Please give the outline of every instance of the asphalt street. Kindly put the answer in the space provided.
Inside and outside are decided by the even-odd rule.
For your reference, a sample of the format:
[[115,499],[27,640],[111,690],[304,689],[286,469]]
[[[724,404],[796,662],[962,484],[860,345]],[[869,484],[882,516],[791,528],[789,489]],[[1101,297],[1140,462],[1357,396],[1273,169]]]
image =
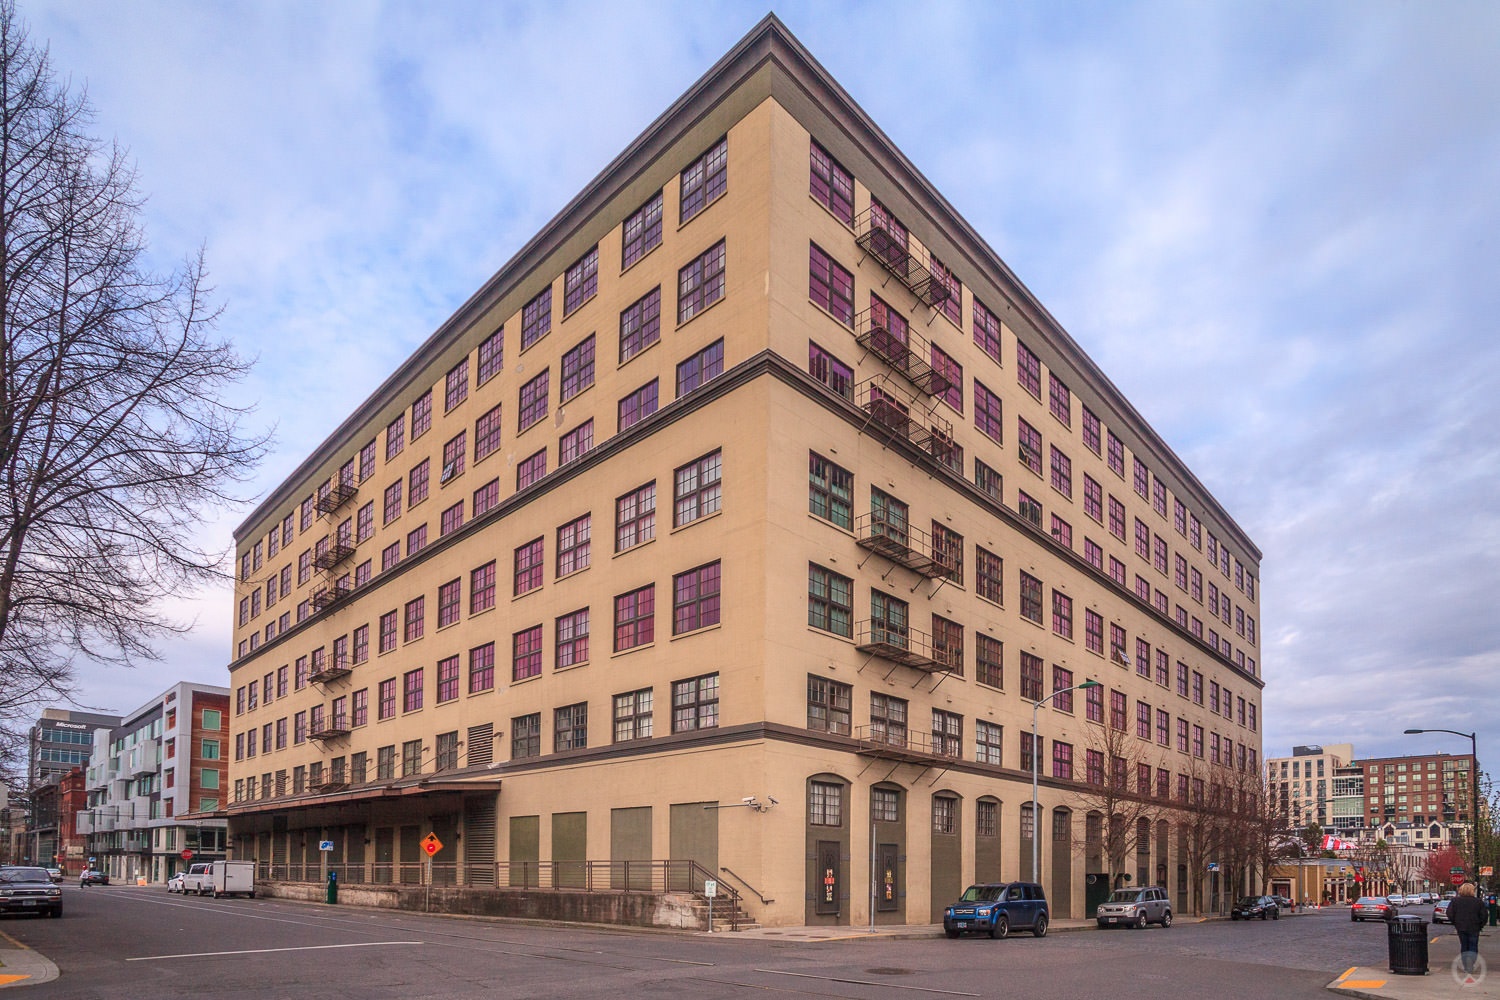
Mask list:
[[66,887],[64,919],[20,918],[0,921],[0,930],[55,961],[62,975],[52,983],[26,987],[28,999],[57,1000],[348,998],[363,1000],[492,997],[701,997],[938,998],[948,996],[1010,997],[1023,992],[1075,998],[1327,998],[1324,986],[1350,966],[1384,964],[1385,928],[1381,923],[1352,924],[1345,909],[1249,923],[1181,919],[1170,929],[1088,931],[995,941],[984,938],[898,940],[860,937],[816,943],[743,936],[633,931],[486,921],[268,900],[183,898],[159,887]]

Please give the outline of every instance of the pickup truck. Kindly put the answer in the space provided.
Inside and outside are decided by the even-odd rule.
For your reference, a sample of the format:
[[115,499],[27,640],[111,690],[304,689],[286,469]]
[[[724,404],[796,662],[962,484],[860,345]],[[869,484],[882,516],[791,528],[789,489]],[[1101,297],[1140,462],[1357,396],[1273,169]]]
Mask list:
[[185,894],[191,893],[202,894],[212,866],[207,863],[192,864],[185,872],[181,872],[168,882],[168,891],[179,891]]

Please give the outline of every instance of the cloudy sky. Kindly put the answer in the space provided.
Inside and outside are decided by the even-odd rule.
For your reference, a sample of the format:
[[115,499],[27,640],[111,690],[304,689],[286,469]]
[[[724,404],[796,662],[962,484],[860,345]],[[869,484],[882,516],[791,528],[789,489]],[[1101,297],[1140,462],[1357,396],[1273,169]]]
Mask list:
[[[783,5],[776,13],[1025,281],[1263,549],[1265,753],[1284,754],[1293,743],[1351,741],[1361,754],[1461,748],[1453,739],[1399,736],[1408,725],[1480,730],[1482,761],[1500,752],[1500,218],[1500,6],[1492,3],[824,3]],[[262,496],[577,191],[767,12],[741,3],[200,3],[22,0],[21,12],[74,87],[88,87],[100,134],[118,138],[136,158],[153,249],[166,264],[204,245],[225,312],[220,331],[262,361],[243,393],[280,442],[255,484]],[[83,702],[125,712],[177,679],[225,682],[231,607],[227,585],[179,608],[200,627],[149,668],[85,671]],[[242,511],[209,526],[226,550]]]

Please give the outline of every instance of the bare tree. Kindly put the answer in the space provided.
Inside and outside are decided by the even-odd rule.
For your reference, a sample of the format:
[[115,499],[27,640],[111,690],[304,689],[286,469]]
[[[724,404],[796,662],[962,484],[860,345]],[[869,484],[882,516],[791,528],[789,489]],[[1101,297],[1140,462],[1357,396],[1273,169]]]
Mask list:
[[248,362],[211,335],[215,320],[201,252],[169,274],[151,270],[139,221],[142,203],[124,150],[93,138],[90,105],[55,79],[46,51],[32,43],[12,0],[0,0],[0,477],[0,725],[44,700],[67,696],[78,659],[127,664],[156,657],[155,643],[189,628],[165,615],[163,602],[219,577],[224,553],[212,551],[196,536],[205,512],[239,501],[234,492],[262,456],[266,440],[243,433],[244,411],[227,405],[220,395],[248,371]]
[[[1165,762],[1151,744],[1112,724],[1089,724],[1085,746],[1084,783],[1077,796],[1080,808],[1085,814],[1083,849],[1087,858],[1096,853],[1109,874],[1111,888],[1120,888],[1130,870],[1130,857],[1142,849],[1149,853],[1151,832],[1162,805],[1156,794],[1154,773]],[[1147,822],[1144,842],[1141,834],[1142,820]]]

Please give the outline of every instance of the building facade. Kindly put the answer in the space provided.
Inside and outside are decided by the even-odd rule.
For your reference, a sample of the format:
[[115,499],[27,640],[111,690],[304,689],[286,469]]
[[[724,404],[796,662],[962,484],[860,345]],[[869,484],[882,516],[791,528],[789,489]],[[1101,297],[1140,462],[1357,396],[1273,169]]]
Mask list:
[[1451,754],[1441,753],[1361,759],[1355,762],[1364,772],[1364,814],[1366,827],[1381,827],[1388,823],[1455,824],[1466,828],[1472,823],[1474,759],[1472,754]]
[[1267,759],[1267,779],[1269,792],[1276,796],[1290,826],[1304,828],[1313,823],[1326,827],[1334,825],[1333,799],[1335,772],[1353,759],[1353,745],[1341,744],[1326,746],[1296,746],[1291,756]]
[[65,864],[66,859],[60,855],[61,820],[65,814],[59,784],[66,775],[87,766],[97,728],[118,725],[119,716],[53,708],[45,709],[28,732],[27,791],[23,804],[24,814],[20,859],[26,863],[49,864]]
[[87,811],[78,818],[78,830],[86,835],[90,863],[115,879],[161,882],[192,863],[224,858],[226,821],[221,817],[200,815],[219,810],[228,778],[225,759],[229,733],[229,696],[226,688],[181,682],[147,702],[98,739],[85,780],[88,791]]
[[[1231,786],[1260,774],[1259,549],[1046,310],[776,19],[770,17],[718,63],[493,277],[282,483],[236,532],[230,828],[235,856],[256,858],[270,877],[317,879],[328,866],[377,882],[418,877],[421,839],[437,834],[434,871],[470,885],[504,884],[543,866],[687,858],[742,889],[763,924],[928,921],[973,879],[1039,877],[1058,917],[1082,913],[1088,876],[1101,870],[1098,811],[1087,796],[1112,774],[1157,802],[1136,857],[1147,876],[1185,894],[1189,876],[1176,809],[1232,801]],[[1050,699],[1031,745],[1032,703],[1092,678],[1103,686]],[[1040,811],[1029,803],[1032,766],[1040,770]]]
[[1334,768],[1330,809],[1330,825],[1334,830],[1345,836],[1356,833],[1364,827],[1365,808],[1364,791],[1364,769],[1357,764],[1347,763],[1342,766]]

